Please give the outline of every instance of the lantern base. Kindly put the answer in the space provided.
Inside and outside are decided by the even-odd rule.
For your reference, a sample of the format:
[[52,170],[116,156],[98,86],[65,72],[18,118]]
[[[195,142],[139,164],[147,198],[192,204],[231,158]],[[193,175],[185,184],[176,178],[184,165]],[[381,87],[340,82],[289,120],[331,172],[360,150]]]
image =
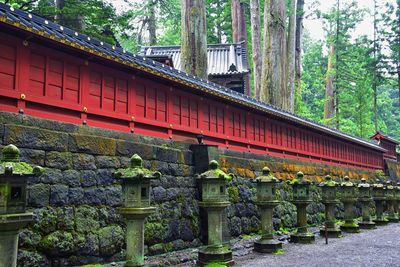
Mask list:
[[351,233],[359,233],[360,231],[360,227],[357,223],[353,222],[354,223],[344,223],[344,224],[340,226],[340,228],[342,232]]
[[280,241],[275,239],[261,239],[259,240],[254,242],[254,251],[261,253],[274,253],[282,249],[282,244],[284,244]]
[[[338,238],[342,237],[342,233],[340,229],[338,228],[327,228],[327,234],[328,238]],[[324,228],[320,228],[320,234],[321,236],[325,236],[326,232],[325,228],[323,227]]]
[[124,266],[125,267],[138,267],[145,266],[145,264],[143,263],[126,262]]
[[390,222],[386,219],[374,219],[373,222],[375,222],[376,226],[383,226],[388,224]]
[[358,222],[358,224],[361,230],[362,229],[375,229],[378,224],[372,221],[360,221],[362,222]]
[[314,234],[310,232],[305,232],[307,233],[295,233],[291,235],[290,236],[290,242],[293,243],[310,244],[315,242],[315,236]]
[[232,256],[232,252],[230,248],[226,246],[209,246],[203,249],[199,250],[198,255],[197,267],[198,266],[202,267],[212,263],[218,263],[222,265],[229,266],[234,266],[234,262]]

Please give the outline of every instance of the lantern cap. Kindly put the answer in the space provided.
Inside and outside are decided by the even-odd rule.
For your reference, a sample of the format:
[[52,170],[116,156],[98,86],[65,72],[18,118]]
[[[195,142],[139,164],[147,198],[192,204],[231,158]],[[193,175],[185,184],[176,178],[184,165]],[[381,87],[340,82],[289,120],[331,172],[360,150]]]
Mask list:
[[269,183],[275,183],[279,182],[279,180],[273,176],[269,167],[265,166],[262,170],[262,175],[256,178],[257,183],[258,182]]
[[299,171],[296,178],[289,182],[289,184],[294,185],[301,184],[306,185],[311,184],[311,181],[305,178],[303,172]]
[[352,187],[356,185],[352,182],[351,182],[349,177],[347,176],[346,175],[343,179],[343,181],[340,185],[343,187]]
[[34,167],[25,162],[20,161],[20,151],[14,144],[9,144],[2,149],[2,155],[0,165],[0,175],[11,175],[15,174],[20,175],[38,175],[42,174],[45,170],[41,167],[37,166]]
[[135,154],[131,157],[130,162],[130,167],[123,169],[119,169],[114,173],[114,177],[116,178],[133,179],[158,179],[161,177],[161,173],[157,171],[152,171],[148,169],[143,167],[143,161],[141,157],[137,154]]
[[[368,182],[367,184],[367,180],[364,178],[362,178],[360,183],[358,185],[359,188],[370,188],[371,186]],[[375,188],[375,185],[374,186]]]
[[328,175],[326,176],[325,177],[325,181],[319,184],[319,186],[326,187],[334,187],[338,185],[338,183],[331,179],[333,178],[329,175]]
[[377,184],[373,184],[373,188],[379,189],[383,189],[384,187],[385,186],[381,183],[375,183]]
[[228,181],[230,181],[233,179],[234,175],[232,174],[227,174],[222,170],[219,167],[219,163],[215,160],[211,160],[209,163],[209,170],[199,175],[198,178],[203,179],[224,179]]

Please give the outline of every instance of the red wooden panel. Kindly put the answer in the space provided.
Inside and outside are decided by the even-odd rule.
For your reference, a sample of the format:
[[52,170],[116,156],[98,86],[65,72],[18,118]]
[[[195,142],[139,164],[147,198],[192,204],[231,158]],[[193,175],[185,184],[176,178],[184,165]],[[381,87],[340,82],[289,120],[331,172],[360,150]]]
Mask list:
[[124,113],[128,113],[128,81],[126,80],[118,79],[117,86],[118,86],[117,90],[116,111],[119,112]]
[[75,103],[79,103],[80,99],[79,100],[80,86],[80,70],[79,66],[74,65],[70,64],[66,64],[66,78],[64,95],[63,99],[69,102]]
[[107,75],[103,75],[103,85],[102,92],[103,96],[102,109],[110,111],[114,111],[115,107],[115,78],[111,76]]
[[145,94],[146,91],[144,85],[140,83],[136,85],[136,99],[135,97],[136,107],[135,112],[138,117],[145,117],[145,107],[146,103]]
[[102,84],[102,77],[101,73],[92,71],[91,73],[90,71],[90,86],[88,104],[92,107],[97,108],[101,108],[101,104]]
[[205,104],[204,106],[203,104],[203,125],[205,126],[205,130],[210,130],[210,106],[209,104]]
[[186,97],[181,97],[181,125],[190,127],[189,120],[190,122],[190,114],[189,99]]
[[155,120],[156,118],[156,93],[155,89],[151,87],[147,87],[146,90],[146,118]]
[[42,55],[37,54],[35,53],[31,53],[30,58],[30,66],[29,83],[28,92],[33,93],[31,94],[42,96],[44,95],[45,83],[45,78],[46,58]]
[[12,46],[3,44],[0,44],[0,88],[3,89],[15,89],[15,85],[16,65],[16,48]]
[[217,132],[219,133],[223,133],[224,131],[224,112],[223,108],[217,108]]
[[158,90],[157,93],[157,121],[161,121],[166,122],[167,120],[167,107],[166,96],[166,92],[164,91]]
[[210,105],[210,131],[213,132],[217,132],[217,110],[218,110],[216,106],[212,105]]
[[173,103],[173,123],[177,124],[181,124],[181,100],[180,96],[173,95],[175,96],[172,97]]
[[46,78],[48,85],[46,92],[46,96],[50,98],[51,99],[61,100],[62,99],[63,77],[63,62],[59,60],[52,59],[48,59],[48,77],[46,77]]
[[249,134],[248,138],[252,140],[256,140],[255,131],[256,133],[256,119],[253,117],[252,116],[248,122],[249,124]]
[[192,100],[190,102],[190,126],[193,127],[197,128],[199,127],[198,122],[198,105],[196,101]]
[[246,136],[246,118],[245,114],[242,113],[240,117],[241,117],[240,124],[240,136],[241,138],[245,138]]

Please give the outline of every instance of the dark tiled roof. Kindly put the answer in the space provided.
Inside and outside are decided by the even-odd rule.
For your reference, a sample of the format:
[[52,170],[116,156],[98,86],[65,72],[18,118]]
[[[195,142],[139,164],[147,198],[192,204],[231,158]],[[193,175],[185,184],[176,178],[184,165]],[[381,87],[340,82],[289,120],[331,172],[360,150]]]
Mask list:
[[5,24],[31,33],[69,47],[109,60],[152,74],[206,93],[262,112],[276,116],[282,119],[290,121],[330,135],[381,151],[387,151],[381,147],[359,138],[341,132],[331,128],[282,110],[255,99],[216,84],[181,71],[152,60],[150,60],[145,57],[132,54],[118,47],[116,47],[72,30],[47,20],[41,17],[21,10],[15,9],[7,5],[0,3],[0,25]]
[[[209,44],[207,49],[208,75],[230,75],[240,73],[247,73],[249,72],[246,59],[246,53],[243,43],[234,43],[232,44]],[[173,64],[176,69],[182,70],[181,61],[181,46],[143,46],[140,51],[140,55],[145,56],[169,56],[173,59]]]

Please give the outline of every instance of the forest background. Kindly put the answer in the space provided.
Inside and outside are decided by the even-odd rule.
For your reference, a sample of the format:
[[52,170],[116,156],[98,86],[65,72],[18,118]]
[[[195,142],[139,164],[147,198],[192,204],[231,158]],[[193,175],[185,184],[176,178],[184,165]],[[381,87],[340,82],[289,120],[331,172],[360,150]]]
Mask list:
[[[366,1],[342,0],[209,0],[205,0],[207,44],[236,42],[234,25],[237,14],[235,10],[239,3],[243,11],[238,17],[244,21],[251,78],[252,96],[257,97],[253,67],[253,50],[254,36],[260,39],[261,44],[267,43],[264,36],[264,12],[269,12],[271,3],[281,1],[284,9],[284,15],[282,24],[287,44],[291,41],[290,19],[302,17],[303,21],[296,26],[303,30],[301,35],[300,68],[301,73],[295,87],[293,108],[288,110],[296,114],[338,129],[344,132],[367,139],[374,134],[377,130],[400,141],[400,0],[370,0]],[[115,0],[0,0],[17,8],[25,9],[102,40],[122,47],[136,54],[142,45],[181,45],[181,7],[183,0],[145,0],[139,1]],[[254,7],[256,3],[260,17],[258,37],[254,35]],[[299,7],[304,2],[304,7]]]

